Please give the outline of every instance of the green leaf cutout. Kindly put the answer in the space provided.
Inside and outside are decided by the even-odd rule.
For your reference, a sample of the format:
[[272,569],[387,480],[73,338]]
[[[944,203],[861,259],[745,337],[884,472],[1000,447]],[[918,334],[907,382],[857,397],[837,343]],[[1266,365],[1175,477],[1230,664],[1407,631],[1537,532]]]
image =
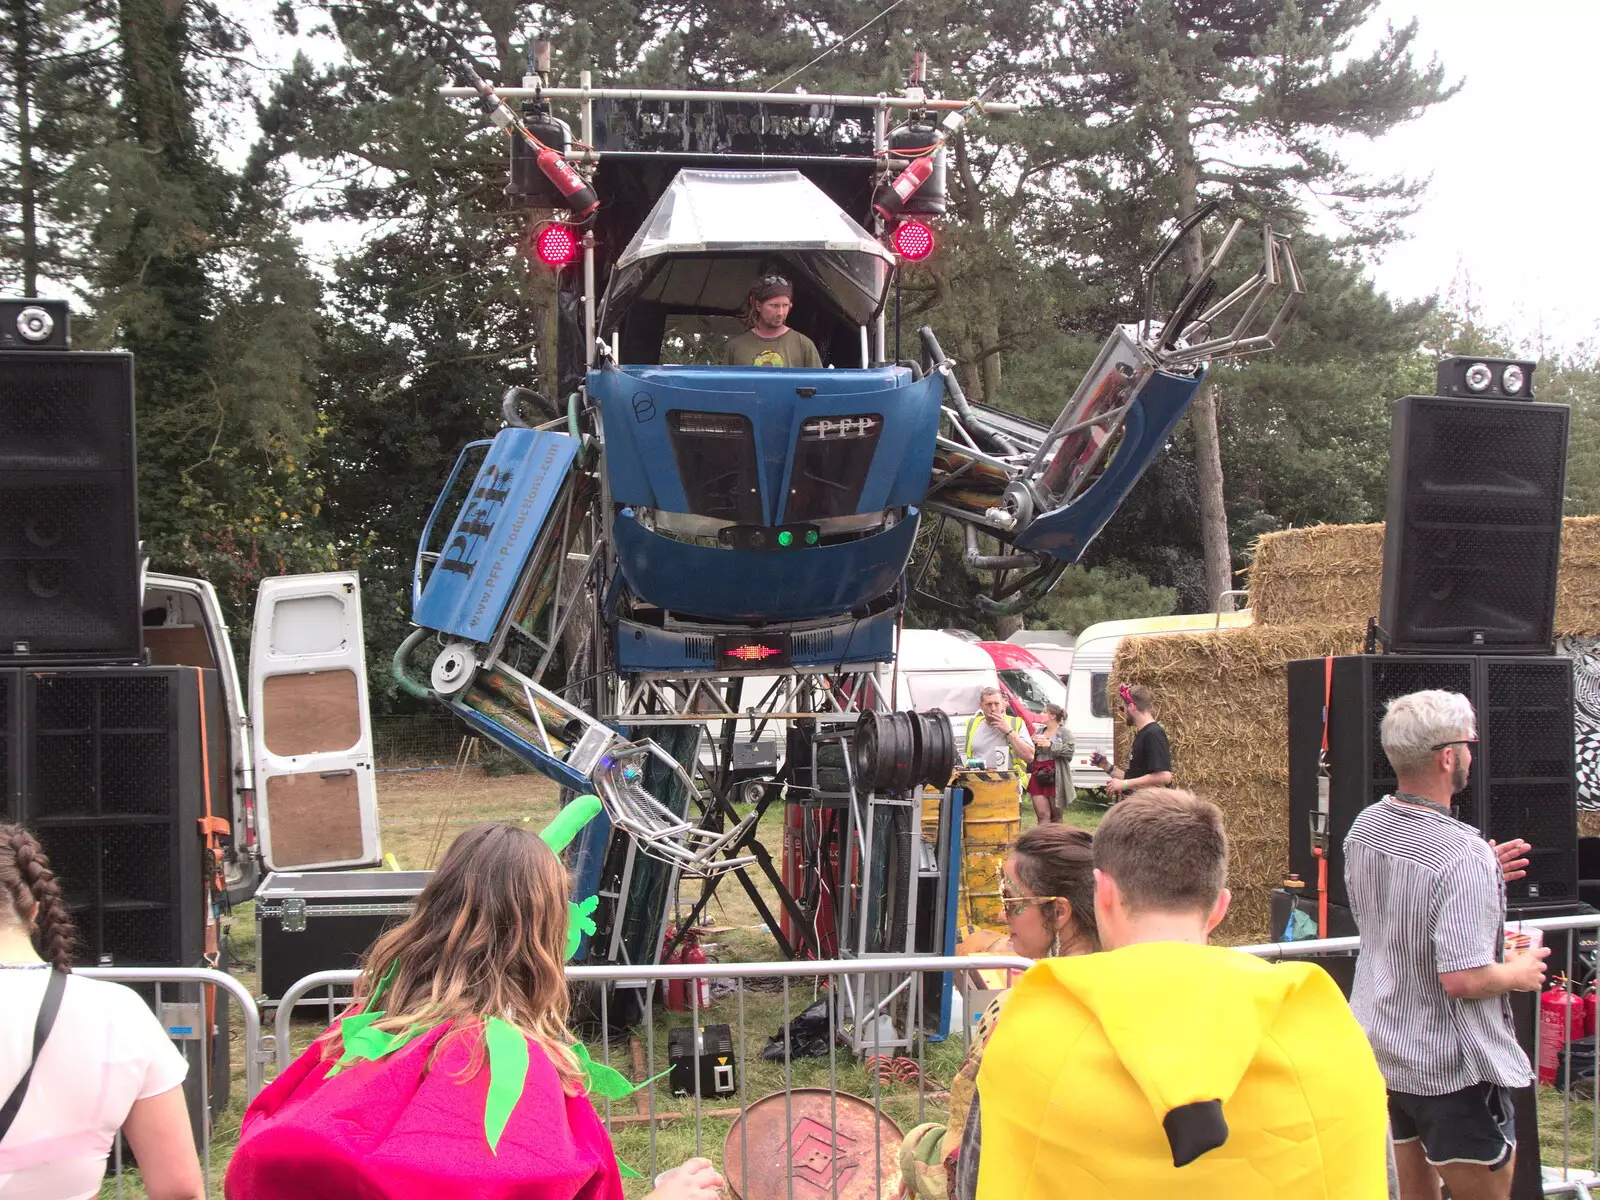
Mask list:
[[541,831],[540,836],[551,850],[558,854],[566,848],[584,826],[602,811],[602,802],[595,796],[590,794],[577,797],[570,803]]
[[487,1050],[490,1078],[484,1118],[485,1132],[491,1151],[497,1153],[497,1146],[512,1113],[523,1092],[529,1068],[529,1051],[526,1035],[500,1018],[492,1017],[485,1024],[484,1038]]
[[569,903],[569,922],[565,954],[565,959],[569,961],[577,954],[583,934],[593,935],[598,931],[593,915],[598,906],[599,896],[592,896],[579,903]]

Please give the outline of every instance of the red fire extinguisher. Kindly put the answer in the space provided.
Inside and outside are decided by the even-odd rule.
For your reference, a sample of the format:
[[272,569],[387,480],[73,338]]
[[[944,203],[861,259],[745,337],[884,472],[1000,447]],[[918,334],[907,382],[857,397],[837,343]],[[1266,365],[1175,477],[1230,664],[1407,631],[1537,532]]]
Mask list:
[[1595,1036],[1596,1030],[1596,987],[1592,984],[1582,997],[1583,1026],[1582,1037],[1591,1038]]
[[[666,1007],[669,1011],[687,1012],[696,1007],[703,1012],[710,1005],[710,992],[709,981],[703,977],[691,979],[676,978],[666,981]],[[685,932],[679,946],[664,960],[667,965],[682,964],[695,965],[709,963],[708,957],[699,944],[700,933],[697,929],[691,928]],[[667,937],[670,942],[677,934],[674,927],[669,927]]]
[[1565,977],[1559,979],[1541,996],[1540,1010],[1538,1074],[1541,1083],[1552,1086],[1557,1079],[1559,1055],[1569,1039],[1578,1039],[1582,1034],[1584,1023],[1583,1002],[1572,993]]

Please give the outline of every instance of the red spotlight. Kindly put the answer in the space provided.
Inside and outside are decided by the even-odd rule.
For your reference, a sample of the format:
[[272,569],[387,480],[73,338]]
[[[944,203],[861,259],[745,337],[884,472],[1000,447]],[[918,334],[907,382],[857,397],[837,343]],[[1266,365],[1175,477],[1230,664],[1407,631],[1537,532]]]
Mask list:
[[929,225],[919,220],[906,220],[895,229],[893,235],[893,243],[896,253],[908,261],[920,261],[927,258],[933,251],[935,243],[933,232]]
[[579,258],[581,251],[580,234],[571,226],[558,223],[546,224],[539,230],[535,238],[537,255],[546,266],[558,268],[572,264]]

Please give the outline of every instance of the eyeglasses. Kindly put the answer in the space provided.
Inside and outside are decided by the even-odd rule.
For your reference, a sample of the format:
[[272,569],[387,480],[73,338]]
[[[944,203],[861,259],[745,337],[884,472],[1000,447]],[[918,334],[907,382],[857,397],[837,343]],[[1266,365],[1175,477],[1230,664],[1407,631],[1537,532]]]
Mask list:
[[996,872],[1002,907],[1005,917],[1010,918],[1018,916],[1030,906],[1067,899],[1059,896],[1019,896],[1012,892],[1009,883],[1002,868],[998,868]]
[[1436,752],[1452,746],[1460,745],[1471,746],[1477,746],[1480,741],[1476,738],[1466,738],[1442,742],[1432,746],[1431,751]]

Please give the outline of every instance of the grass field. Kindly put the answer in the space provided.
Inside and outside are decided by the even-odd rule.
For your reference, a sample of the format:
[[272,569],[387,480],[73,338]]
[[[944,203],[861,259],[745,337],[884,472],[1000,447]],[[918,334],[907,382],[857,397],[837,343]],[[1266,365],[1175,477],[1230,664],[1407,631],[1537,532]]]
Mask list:
[[[740,1053],[740,1093],[731,1100],[707,1100],[702,1107],[738,1107],[785,1087],[829,1087],[871,1100],[905,1130],[921,1121],[943,1119],[944,1093],[963,1055],[960,1039],[925,1044],[917,1057],[923,1083],[877,1082],[841,1046],[834,1059],[793,1059],[789,1066],[759,1058],[766,1041],[817,998],[814,978],[798,978],[787,987],[749,985],[734,994],[715,996],[701,1023],[729,1023],[738,1034],[742,1004],[744,1037]],[[504,820],[541,827],[557,810],[555,785],[535,775],[488,776],[475,768],[382,772],[378,778],[383,847],[401,869],[430,869],[457,833],[478,820]],[[664,1078],[648,1092],[601,1109],[614,1119],[613,1138],[619,1157],[647,1177],[627,1184],[630,1200],[649,1191],[648,1177],[697,1153],[720,1163],[731,1119],[707,1116],[696,1125],[693,1100],[672,1095]],[[720,930],[706,948],[714,961],[755,962],[777,959],[778,949],[744,890],[730,880],[719,889],[704,918]],[[1560,1162],[1563,1140],[1570,1137],[1571,1161],[1581,1166],[1594,1161],[1594,1105],[1574,1103],[1568,1124],[1555,1089],[1541,1089],[1541,1133],[1547,1162]],[[639,1080],[665,1070],[668,1028],[689,1023],[688,1014],[666,1013],[658,1003],[648,1027],[635,1030],[648,1058],[643,1073],[633,1071],[628,1041],[590,1042],[592,1056]],[[223,1174],[236,1142],[244,1106],[244,1048],[240,1021],[233,1021],[233,1094],[228,1108],[217,1118],[211,1145],[211,1196],[221,1197]],[[244,905],[228,918],[226,936],[236,975],[256,992],[256,955],[253,906]],[[326,1027],[325,1009],[295,1021],[291,1048],[297,1055]],[[120,1180],[108,1179],[100,1195],[143,1197],[136,1170],[128,1169]],[[762,821],[762,841],[775,852],[781,845],[782,810],[775,803]],[[1068,823],[1093,829],[1105,810],[1077,803],[1065,813]],[[639,1099],[647,1110],[653,1098],[654,1114],[684,1114],[673,1120],[639,1121]],[[680,901],[686,912],[696,893],[686,885]],[[1032,812],[1024,805],[1023,827],[1033,824]]]

